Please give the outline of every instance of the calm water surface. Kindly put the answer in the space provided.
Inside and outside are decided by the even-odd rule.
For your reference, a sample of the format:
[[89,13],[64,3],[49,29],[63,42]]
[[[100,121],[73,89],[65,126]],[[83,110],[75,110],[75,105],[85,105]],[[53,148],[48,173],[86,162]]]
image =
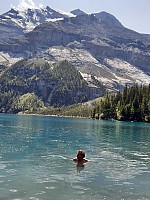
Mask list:
[[[78,200],[150,200],[150,124],[142,123],[121,122],[113,121],[103,121],[84,119],[80,119],[53,117],[30,116],[10,115],[0,114],[0,200]],[[83,167],[77,167],[76,164],[69,160],[63,158],[74,158],[78,149],[83,149],[86,151],[87,159],[95,160],[95,162],[89,162]]]

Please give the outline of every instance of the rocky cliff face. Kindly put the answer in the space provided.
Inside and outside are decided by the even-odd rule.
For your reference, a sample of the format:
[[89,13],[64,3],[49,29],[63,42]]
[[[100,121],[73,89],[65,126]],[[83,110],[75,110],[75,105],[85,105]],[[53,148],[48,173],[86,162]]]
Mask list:
[[16,37],[24,35],[22,28],[15,23],[10,20],[5,21],[7,20],[4,19],[1,19],[0,17],[0,44],[3,45],[7,44],[7,42],[10,42],[10,38],[16,38]]

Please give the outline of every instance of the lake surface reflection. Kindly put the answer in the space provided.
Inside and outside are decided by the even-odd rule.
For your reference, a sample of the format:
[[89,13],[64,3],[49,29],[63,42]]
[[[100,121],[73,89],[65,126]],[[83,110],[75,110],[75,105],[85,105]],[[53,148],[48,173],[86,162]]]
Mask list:
[[[10,115],[0,114],[0,199],[5,200],[17,199],[30,200],[28,199],[41,200],[99,200],[103,199],[112,200],[130,199],[135,200],[140,199],[145,200],[150,199],[150,124],[112,121],[102,121],[86,119],[81,119],[54,117]],[[78,166],[70,160],[64,158],[74,158],[78,149],[84,149],[86,153],[86,158],[95,161],[86,163],[84,166]]]

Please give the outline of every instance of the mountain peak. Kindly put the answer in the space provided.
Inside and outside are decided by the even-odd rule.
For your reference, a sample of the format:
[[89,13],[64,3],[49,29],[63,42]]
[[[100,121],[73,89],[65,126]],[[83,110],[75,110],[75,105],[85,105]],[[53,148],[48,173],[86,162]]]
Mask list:
[[74,9],[76,10],[72,10],[71,13],[77,16],[80,15],[85,15],[86,13],[79,9]]
[[116,17],[111,14],[108,13],[104,11],[97,13],[93,13],[96,18],[97,18],[108,25],[112,27],[115,27],[113,26],[118,27],[124,27],[119,21]]
[[13,8],[11,8],[10,11],[12,13],[18,13],[17,9]]
[[1,15],[0,14],[0,18],[4,21],[5,20],[13,21],[17,25],[22,28],[24,32],[28,32],[33,30],[37,25],[44,23],[48,21],[54,21],[61,20],[66,17],[73,17],[74,15],[70,13],[68,13],[54,9],[53,9],[48,6],[46,8],[42,8],[42,6],[38,6],[32,1],[34,0],[30,0],[24,1],[26,0],[21,0],[19,4],[16,8],[12,6],[11,10]]

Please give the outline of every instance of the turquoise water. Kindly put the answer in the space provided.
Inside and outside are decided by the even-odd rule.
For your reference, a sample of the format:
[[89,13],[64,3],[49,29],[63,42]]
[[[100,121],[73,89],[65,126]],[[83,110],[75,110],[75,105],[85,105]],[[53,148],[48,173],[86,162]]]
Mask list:
[[[150,124],[112,121],[102,121],[86,119],[81,119],[54,117],[28,116],[11,115],[0,114],[0,200],[50,200],[100,200],[104,199],[109,200],[150,200]],[[86,158],[96,161],[86,163],[84,167],[78,167],[70,160],[63,159],[75,157],[78,149],[84,149],[86,153]]]

